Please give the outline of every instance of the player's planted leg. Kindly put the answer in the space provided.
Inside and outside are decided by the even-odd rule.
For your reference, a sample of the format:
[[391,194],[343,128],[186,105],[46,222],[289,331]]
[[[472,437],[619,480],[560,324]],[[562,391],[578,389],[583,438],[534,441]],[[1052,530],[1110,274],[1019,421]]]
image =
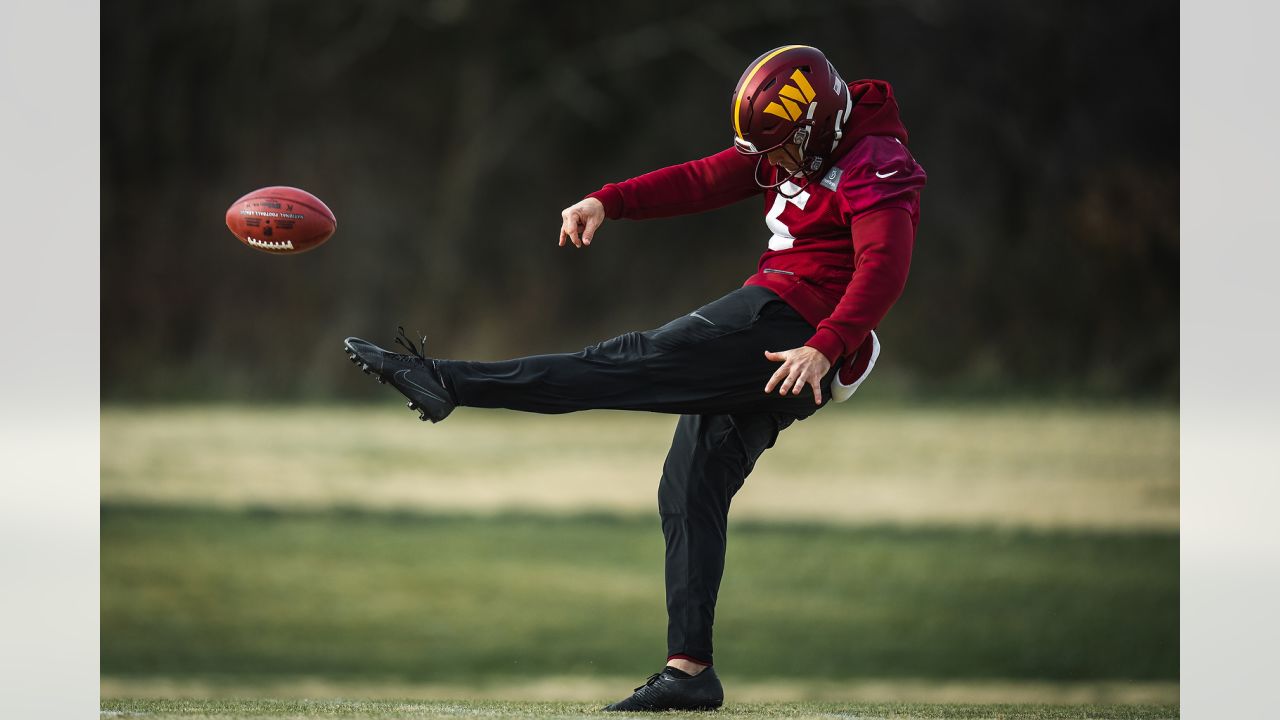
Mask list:
[[662,672],[651,675],[644,684],[636,688],[631,696],[605,707],[604,711],[647,711],[651,712],[670,710],[715,710],[723,704],[723,687],[713,668],[709,667],[694,676],[672,667],[665,667]]
[[380,383],[389,383],[409,400],[408,407],[420,412],[420,419],[438,422],[448,416],[456,405],[437,368],[435,360],[425,357],[418,346],[408,339],[401,326],[396,342],[408,350],[409,354],[391,352],[359,338],[349,337],[344,342],[344,348],[351,360],[367,374],[373,375]]
[[685,415],[680,418],[659,486],[659,507],[666,544],[666,574],[668,617],[668,662],[687,660],[706,667],[693,675],[671,665],[655,675],[629,697],[603,709],[627,711],[712,710],[723,704],[723,689],[712,663],[712,629],[716,602],[724,565],[729,505],[762,453],[774,444],[780,431],[802,417],[777,412],[734,415]]
[[668,658],[682,658],[707,666],[713,662],[712,631],[719,588],[724,569],[729,505],[763,452],[774,444],[780,432],[800,417],[779,413],[729,415],[687,415],[680,417],[664,467],[657,497],[666,547],[666,579],[668,619]]

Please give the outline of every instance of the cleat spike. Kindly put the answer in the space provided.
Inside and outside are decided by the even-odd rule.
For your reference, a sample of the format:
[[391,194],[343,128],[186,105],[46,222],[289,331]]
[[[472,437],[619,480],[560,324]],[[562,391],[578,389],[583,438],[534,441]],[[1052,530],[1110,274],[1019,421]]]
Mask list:
[[414,410],[418,409],[414,402],[410,400],[406,404],[406,405],[408,409]]

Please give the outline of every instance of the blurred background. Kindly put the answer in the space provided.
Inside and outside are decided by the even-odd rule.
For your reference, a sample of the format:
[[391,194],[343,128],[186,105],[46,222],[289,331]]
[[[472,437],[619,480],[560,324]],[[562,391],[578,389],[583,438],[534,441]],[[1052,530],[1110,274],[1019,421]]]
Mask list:
[[[847,79],[877,77],[893,83],[914,155],[930,174],[908,289],[879,330],[886,350],[859,397],[787,430],[738,496],[718,628],[718,665],[744,696],[1045,699],[1176,699],[1178,670],[1178,238],[1177,7],[1176,3],[859,2],[543,3],[372,0],[368,2],[114,2],[102,10],[102,666],[104,694],[444,694],[611,698],[663,657],[662,543],[653,500],[674,417],[601,412],[549,417],[464,409],[439,426],[420,426],[389,392],[349,368],[338,342],[350,334],[389,342],[397,324],[427,334],[433,355],[485,359],[576,349],[626,331],[655,327],[742,284],[768,240],[757,201],[673,220],[607,223],[588,252],[555,247],[560,209],[604,184],[728,147],[728,99],[745,65],[764,51],[790,42],[819,46]],[[298,257],[271,257],[240,245],[221,223],[227,205],[251,189],[279,183],[309,189],[335,210],[339,230],[326,246]],[[777,660],[787,653],[819,660],[817,676]]]

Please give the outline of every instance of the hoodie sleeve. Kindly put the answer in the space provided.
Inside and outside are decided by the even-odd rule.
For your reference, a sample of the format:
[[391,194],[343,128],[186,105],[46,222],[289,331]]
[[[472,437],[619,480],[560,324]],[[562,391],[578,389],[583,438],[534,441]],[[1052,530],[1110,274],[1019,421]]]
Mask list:
[[854,272],[843,296],[830,316],[819,324],[814,335],[805,344],[822,352],[833,365],[842,357],[850,358],[866,338],[868,333],[878,325],[902,293],[907,279],[914,241],[914,224],[910,213],[904,208],[890,207],[866,214],[857,219],[852,226]]
[[822,352],[834,364],[840,357],[851,358],[871,330],[876,327],[903,291],[909,268],[919,210],[919,194],[928,179],[925,172],[899,140],[888,136],[875,136],[858,145],[858,152],[840,181],[838,190],[844,219],[852,227],[853,273],[844,293],[832,313],[817,326],[817,331],[806,344]]
[[609,219],[649,219],[696,213],[721,207],[764,192],[754,181],[756,158],[744,156],[731,147],[711,156],[664,168],[617,183],[611,183],[588,195],[601,201]]

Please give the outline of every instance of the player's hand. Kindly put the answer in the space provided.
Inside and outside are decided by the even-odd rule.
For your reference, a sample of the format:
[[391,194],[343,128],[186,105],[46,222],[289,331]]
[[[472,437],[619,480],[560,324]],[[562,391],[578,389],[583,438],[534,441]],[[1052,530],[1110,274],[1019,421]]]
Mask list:
[[783,363],[774,373],[764,388],[764,393],[772,393],[776,387],[782,396],[789,394],[798,395],[806,385],[811,386],[816,404],[821,406],[822,400],[821,381],[831,367],[831,362],[819,351],[807,345],[797,348],[780,352],[765,351],[765,356],[768,360]]
[[567,238],[574,246],[580,248],[586,245],[590,245],[595,232],[605,220],[605,210],[603,204],[595,198],[586,198],[562,211],[562,225],[559,236],[559,246],[564,247]]

